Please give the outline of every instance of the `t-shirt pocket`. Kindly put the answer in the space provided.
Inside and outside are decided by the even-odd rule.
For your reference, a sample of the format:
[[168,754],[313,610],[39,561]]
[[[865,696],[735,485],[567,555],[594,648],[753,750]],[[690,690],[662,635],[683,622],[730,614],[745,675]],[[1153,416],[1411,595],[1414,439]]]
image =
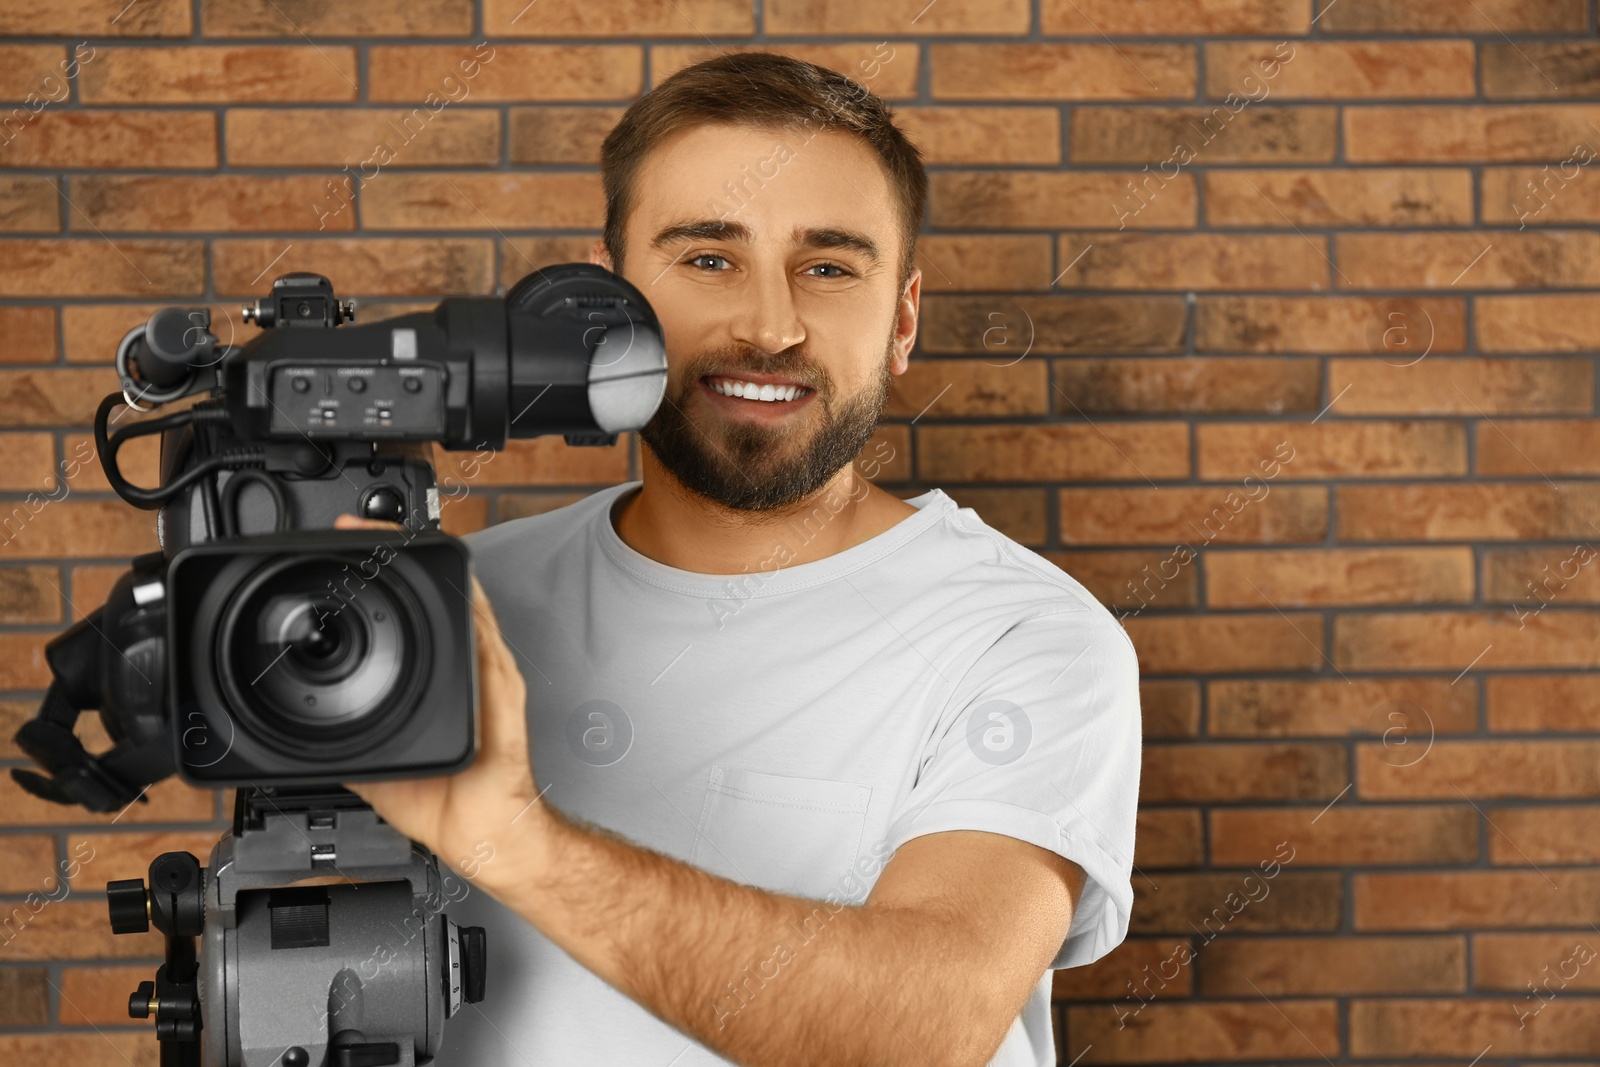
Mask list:
[[783,776],[716,764],[712,769],[689,863],[730,880],[770,890],[817,899],[844,899],[856,883],[852,872],[861,844],[872,786],[848,781]]

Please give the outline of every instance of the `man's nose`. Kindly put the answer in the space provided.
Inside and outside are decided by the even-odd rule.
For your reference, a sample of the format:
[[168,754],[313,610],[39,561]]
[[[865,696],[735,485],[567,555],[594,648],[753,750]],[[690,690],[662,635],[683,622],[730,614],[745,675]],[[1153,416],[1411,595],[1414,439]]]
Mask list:
[[754,271],[751,282],[740,295],[732,312],[732,338],[770,353],[780,352],[805,340],[805,330],[798,313],[787,273],[784,269]]

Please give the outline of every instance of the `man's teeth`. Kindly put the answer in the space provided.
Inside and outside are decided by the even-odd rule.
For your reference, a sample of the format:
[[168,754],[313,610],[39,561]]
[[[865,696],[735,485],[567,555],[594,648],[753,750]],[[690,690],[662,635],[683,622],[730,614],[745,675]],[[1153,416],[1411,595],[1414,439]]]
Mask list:
[[712,378],[709,383],[712,389],[724,395],[771,402],[792,400],[807,394],[811,390],[795,385],[774,386],[770,384],[760,385],[727,378]]

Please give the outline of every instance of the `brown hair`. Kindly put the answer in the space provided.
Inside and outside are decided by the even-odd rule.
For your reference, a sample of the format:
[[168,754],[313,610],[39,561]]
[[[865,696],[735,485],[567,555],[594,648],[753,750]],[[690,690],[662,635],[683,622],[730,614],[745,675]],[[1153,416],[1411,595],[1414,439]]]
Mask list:
[[[781,128],[798,124],[815,131],[835,127],[858,134],[879,156],[896,196],[904,248],[898,281],[902,290],[914,267],[915,238],[921,226],[929,183],[919,150],[894,123],[887,105],[859,82],[826,68],[772,52],[750,51],[722,54],[679,70],[632,104],[603,142],[600,160],[606,207],[603,243],[619,271],[624,253],[624,223],[632,207],[636,175],[649,151],[678,130],[715,123],[761,128]],[[892,47],[886,60],[864,61],[858,66],[870,80],[881,63],[894,59]]]

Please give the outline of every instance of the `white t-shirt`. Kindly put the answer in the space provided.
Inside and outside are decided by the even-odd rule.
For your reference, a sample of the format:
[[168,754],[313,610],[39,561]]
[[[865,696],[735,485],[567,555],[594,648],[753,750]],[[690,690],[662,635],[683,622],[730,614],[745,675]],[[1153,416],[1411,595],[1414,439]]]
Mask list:
[[[669,567],[630,548],[612,526],[612,505],[641,483],[633,480],[552,512],[506,522],[466,537],[477,573],[527,682],[530,744],[537,781],[554,807],[653,849],[735,881],[835,904],[861,904],[893,849],[922,834],[965,828],[1007,835],[1058,853],[1085,869],[1087,881],[1054,969],[1091,963],[1121,943],[1129,923],[1141,736],[1136,652],[1117,619],[1072,577],[990,527],[936,488],[907,501],[920,510],[865,542],[814,562],[784,565],[832,517],[826,508],[773,532],[774,553],[750,574],[712,575]],[[488,928],[487,998],[447,1022],[441,1067],[493,1067],[634,1064],[678,1067],[730,1063],[614,990],[486,893],[473,891],[446,911],[452,920]],[[1049,1011],[1051,976],[1047,970],[991,1063],[1005,1067],[1046,1067],[1056,1062]],[[782,996],[783,971],[768,946],[752,946],[750,966],[721,991],[718,1013],[734,1014],[757,996]],[[820,921],[787,945],[798,956]]]

